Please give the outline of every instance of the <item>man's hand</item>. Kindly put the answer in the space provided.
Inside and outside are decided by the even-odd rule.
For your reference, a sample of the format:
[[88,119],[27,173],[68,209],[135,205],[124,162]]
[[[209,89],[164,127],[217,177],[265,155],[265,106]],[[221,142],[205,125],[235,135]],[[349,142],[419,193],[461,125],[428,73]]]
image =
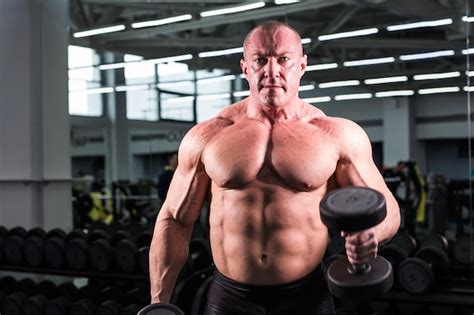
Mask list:
[[350,263],[353,264],[361,264],[366,263],[373,259],[377,256],[378,246],[378,240],[376,236],[373,227],[365,230],[357,232],[347,233],[349,232],[341,232],[341,236],[345,238],[345,242],[346,254]]

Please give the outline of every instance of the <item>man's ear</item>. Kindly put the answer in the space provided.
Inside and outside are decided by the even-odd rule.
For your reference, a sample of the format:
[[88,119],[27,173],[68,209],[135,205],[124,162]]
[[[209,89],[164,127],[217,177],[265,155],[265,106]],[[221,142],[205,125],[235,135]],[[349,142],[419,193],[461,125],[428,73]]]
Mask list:
[[304,54],[301,59],[300,68],[301,66],[302,76],[305,72],[305,70],[307,66],[307,56],[308,55]]
[[243,59],[240,60],[240,65],[242,72],[247,79],[248,72],[248,68],[245,60]]

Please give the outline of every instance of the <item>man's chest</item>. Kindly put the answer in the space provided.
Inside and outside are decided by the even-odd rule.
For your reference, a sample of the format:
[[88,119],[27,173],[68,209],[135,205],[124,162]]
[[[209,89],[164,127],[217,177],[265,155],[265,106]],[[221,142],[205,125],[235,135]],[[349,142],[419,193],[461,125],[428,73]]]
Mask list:
[[206,148],[203,160],[208,174],[215,184],[223,188],[236,188],[257,181],[275,184],[281,183],[299,191],[309,191],[320,188],[334,172],[338,159],[337,146],[330,138],[327,133],[314,126],[307,124],[293,124],[277,125],[270,128],[258,123],[252,124],[238,124],[227,127],[216,135]]

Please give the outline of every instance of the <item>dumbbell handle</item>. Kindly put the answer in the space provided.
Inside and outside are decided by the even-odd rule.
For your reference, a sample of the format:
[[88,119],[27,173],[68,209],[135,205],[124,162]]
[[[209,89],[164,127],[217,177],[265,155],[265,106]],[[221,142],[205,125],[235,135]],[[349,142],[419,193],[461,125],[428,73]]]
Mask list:
[[368,263],[365,263],[361,264],[350,264],[348,268],[347,269],[350,274],[362,274],[370,271],[371,269],[371,265]]

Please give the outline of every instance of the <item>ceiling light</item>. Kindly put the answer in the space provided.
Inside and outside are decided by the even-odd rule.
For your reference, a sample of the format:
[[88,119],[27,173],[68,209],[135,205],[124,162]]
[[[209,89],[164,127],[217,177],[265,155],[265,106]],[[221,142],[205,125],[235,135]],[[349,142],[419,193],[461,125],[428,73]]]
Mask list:
[[84,90],[78,90],[70,91],[70,93],[83,93],[88,95],[95,94],[111,93],[114,92],[114,88],[112,87],[103,87],[101,88],[95,88]]
[[402,55],[400,56],[400,60],[407,61],[411,60],[426,59],[440,57],[447,56],[451,56],[455,54],[454,50],[445,50],[443,51],[437,51],[433,52],[416,54]]
[[202,17],[207,17],[220,15],[233,13],[245,11],[263,7],[265,6],[265,2],[255,2],[257,3],[253,3],[245,5],[239,6],[220,9],[201,12],[200,15]]
[[436,20],[411,23],[389,26],[386,29],[389,31],[395,31],[411,29],[429,27],[434,27],[439,26],[448,25],[453,23],[453,20],[449,18],[445,19]]
[[310,65],[305,68],[305,71],[315,71],[320,70],[333,69],[338,67],[338,64],[336,63],[326,63],[328,64],[324,64]]
[[145,85],[139,85],[121,86],[117,86],[114,90],[118,92],[129,91],[145,90],[149,89],[149,85],[147,84],[143,84]]
[[462,54],[466,55],[469,54],[473,54],[474,52],[474,48],[470,48],[468,49],[464,49],[462,50]]
[[374,34],[379,32],[377,28],[371,28],[369,29],[365,29],[354,31],[345,32],[330,34],[318,36],[318,41],[323,41],[337,39],[350,37],[363,36]]
[[157,87],[161,89],[172,88],[187,86],[194,84],[194,82],[192,81],[179,81],[175,82],[165,82],[156,84]]
[[100,70],[109,70],[123,68],[127,65],[127,63],[121,62],[122,63],[105,64],[99,65],[98,68]]
[[370,93],[361,93],[359,94],[351,94],[337,95],[335,96],[335,100],[348,100],[363,99],[367,99],[372,98],[372,94]]
[[172,17],[156,20],[140,22],[132,23],[131,26],[133,28],[140,28],[147,27],[156,26],[174,23],[182,21],[190,20],[192,19],[192,15],[188,14],[184,15],[183,15]]
[[299,0],[274,0],[274,3],[277,5],[288,4],[295,3],[299,2]]
[[198,55],[200,58],[204,58],[211,57],[227,55],[241,53],[243,52],[243,47],[236,47],[238,48],[233,48],[221,50],[204,52],[199,53]]
[[337,81],[321,83],[318,85],[320,89],[321,88],[328,88],[339,87],[352,86],[356,86],[360,84],[360,81],[358,80],[347,80],[345,81]]
[[315,86],[312,84],[308,85],[303,85],[299,87],[298,91],[305,91],[314,90]]
[[301,44],[303,45],[308,44],[312,42],[311,38],[304,38],[302,39],[301,40]]
[[113,26],[88,30],[74,33],[73,36],[75,38],[79,38],[91,36],[108,33],[121,31],[125,29],[125,25],[116,25],[118,26]]
[[467,22],[474,22],[474,17],[467,16],[463,16],[462,19],[462,21]]
[[322,97],[317,97],[307,98],[301,99],[304,101],[310,103],[318,103],[327,102],[331,101],[331,97],[329,96],[324,96]]
[[462,74],[458,71],[454,72],[436,73],[428,74],[424,74],[414,75],[413,78],[415,80],[424,80],[437,79],[441,79],[458,77]]
[[438,88],[434,88],[422,89],[418,90],[418,94],[422,95],[429,94],[448,93],[457,92],[461,91],[459,87],[440,87]]
[[406,76],[395,76],[391,77],[387,77],[377,78],[368,79],[364,80],[364,83],[368,85],[379,84],[389,83],[396,82],[404,82],[408,80],[408,77]]
[[230,98],[230,93],[222,93],[220,94],[206,94],[198,95],[198,99],[212,100],[221,99],[226,99]]
[[395,58],[393,57],[385,57],[381,58],[377,58],[371,59],[359,60],[347,61],[343,63],[345,67],[357,66],[370,65],[375,64],[390,63],[395,61]]
[[152,64],[156,64],[181,61],[189,60],[193,58],[192,54],[183,54],[185,55],[180,55],[168,57],[159,58],[155,59],[151,59],[142,61],[140,62],[144,62]]
[[470,77],[473,76],[474,76],[474,71],[466,71],[466,75]]
[[462,89],[467,92],[471,92],[474,91],[474,86],[466,86]]
[[250,91],[246,90],[248,91],[239,91],[233,92],[233,96],[236,97],[241,97],[248,96],[250,95]]
[[409,96],[414,95],[414,91],[412,90],[399,90],[397,91],[384,91],[375,93],[375,96],[378,97],[385,97],[402,96]]
[[183,97],[179,97],[167,98],[163,98],[162,101],[168,103],[175,103],[190,102],[194,101],[194,96],[187,96]]

